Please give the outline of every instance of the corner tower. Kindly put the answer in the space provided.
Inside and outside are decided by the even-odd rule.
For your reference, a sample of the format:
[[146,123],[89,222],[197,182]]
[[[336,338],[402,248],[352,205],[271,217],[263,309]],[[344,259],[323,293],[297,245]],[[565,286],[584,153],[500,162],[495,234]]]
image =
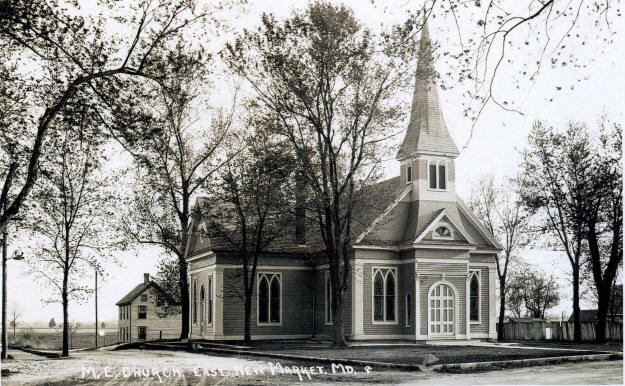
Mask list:
[[459,152],[447,128],[441,112],[436,85],[436,74],[433,63],[433,49],[426,21],[423,27],[421,36],[410,118],[405,136],[397,154],[396,158],[400,163],[400,184],[405,185],[412,184],[411,200],[456,201],[455,186],[455,170],[454,161]]

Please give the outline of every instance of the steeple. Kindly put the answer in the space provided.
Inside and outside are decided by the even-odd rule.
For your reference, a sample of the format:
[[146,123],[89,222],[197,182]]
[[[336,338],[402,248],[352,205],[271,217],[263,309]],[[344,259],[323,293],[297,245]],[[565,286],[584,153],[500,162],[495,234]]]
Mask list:
[[422,29],[413,96],[410,119],[404,139],[397,154],[396,159],[401,160],[423,154],[445,156],[455,158],[459,152],[447,128],[441,113],[435,80],[435,73],[433,63],[432,45],[426,20]]

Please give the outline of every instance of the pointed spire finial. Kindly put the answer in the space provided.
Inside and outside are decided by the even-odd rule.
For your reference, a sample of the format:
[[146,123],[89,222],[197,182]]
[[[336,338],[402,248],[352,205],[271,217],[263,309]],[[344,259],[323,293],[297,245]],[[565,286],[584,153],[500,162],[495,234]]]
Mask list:
[[436,84],[436,72],[434,68],[433,45],[430,38],[429,30],[426,19],[423,24],[418,57],[410,119],[406,133],[396,158],[401,160],[421,154],[442,155],[454,158],[459,154],[458,150],[448,131],[440,109]]

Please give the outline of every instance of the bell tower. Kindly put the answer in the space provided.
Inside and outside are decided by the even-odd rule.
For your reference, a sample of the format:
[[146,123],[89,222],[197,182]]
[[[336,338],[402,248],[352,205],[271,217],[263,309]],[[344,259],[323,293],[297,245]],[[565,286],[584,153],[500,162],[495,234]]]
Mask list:
[[426,20],[422,30],[409,123],[402,143],[395,158],[400,162],[400,181],[402,185],[412,184],[411,200],[456,201],[455,187],[455,170],[454,161],[459,152],[446,126],[440,107],[436,84],[436,74],[433,63],[433,49]]

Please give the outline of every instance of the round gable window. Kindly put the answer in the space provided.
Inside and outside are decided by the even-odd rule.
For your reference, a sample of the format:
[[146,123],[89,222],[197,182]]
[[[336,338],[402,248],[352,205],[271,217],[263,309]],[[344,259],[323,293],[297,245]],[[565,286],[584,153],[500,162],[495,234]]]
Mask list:
[[452,239],[452,234],[449,228],[445,226],[440,226],[435,229],[435,230],[433,235],[435,239]]

